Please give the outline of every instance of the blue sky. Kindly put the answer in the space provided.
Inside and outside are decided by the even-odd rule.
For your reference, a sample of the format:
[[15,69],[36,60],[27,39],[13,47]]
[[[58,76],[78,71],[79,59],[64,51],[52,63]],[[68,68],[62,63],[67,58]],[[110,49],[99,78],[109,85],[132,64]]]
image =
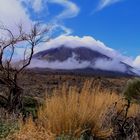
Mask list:
[[28,28],[29,23],[40,20],[44,22],[44,24],[50,23],[50,24],[54,25],[54,32],[55,36],[63,35],[68,36],[77,36],[82,38],[84,36],[90,36],[97,40],[99,40],[105,44],[105,45],[118,51],[122,54],[133,58],[133,60],[136,58],[138,64],[140,65],[140,7],[140,0],[0,0],[0,19],[4,24],[8,25],[12,29],[14,29],[15,23],[18,23],[18,21],[23,21],[26,28]]
[[[72,30],[72,35],[77,35],[81,37],[84,36],[92,36],[96,39],[98,39],[105,43],[108,46],[117,50],[123,54],[127,55],[134,58],[140,54],[140,10],[139,5],[140,7],[140,1],[138,0],[63,0],[65,1],[69,1],[76,5],[79,11],[73,16],[67,18],[67,14],[66,17],[58,19],[59,24],[60,23],[67,28],[71,30]],[[63,5],[56,2],[48,2],[47,4],[45,0],[43,10],[40,10],[40,12],[36,13],[31,9],[33,8],[28,5],[28,9],[30,13],[31,18],[35,20],[40,19],[38,20],[42,20],[45,22],[49,22],[54,20],[57,15],[63,11],[64,7]],[[105,3],[104,5],[105,1],[107,1],[106,4]]]
[[85,0],[87,1],[81,0],[76,0],[77,5],[81,8],[80,12],[78,16],[72,19],[66,20],[64,24],[74,30],[73,34],[76,35],[82,36],[86,35],[90,35],[97,39],[103,41],[106,45],[118,50],[120,52],[130,56],[134,56],[134,57],[140,54],[140,1],[138,0],[126,0],[116,3],[104,8],[103,9],[99,11],[93,12],[96,8],[98,4],[99,0]]
[[122,53],[124,53],[127,55],[136,57],[140,52],[140,1],[138,0],[124,0],[126,1],[116,3],[105,8],[92,14],[90,13],[96,9],[96,5],[98,2],[98,0],[89,0],[85,2],[84,0],[77,0],[77,5],[81,6],[81,10],[78,16],[72,19],[65,21],[65,25],[73,29],[74,33],[72,34],[81,36],[88,35],[94,36],[94,38],[99,39],[109,46],[116,49]]
[[[68,14],[64,17],[57,19],[59,24],[61,24],[65,27],[73,31],[70,33],[73,35],[81,36],[79,37],[86,36],[92,36],[96,39],[98,39],[105,43],[108,46],[117,50],[123,54],[127,55],[134,58],[140,54],[140,10],[139,5],[140,7],[140,1],[138,0],[60,0],[61,1],[67,1],[71,2],[76,5],[77,9],[78,7],[78,13],[77,11],[75,15],[70,16],[70,18]],[[40,11],[40,9],[35,13],[32,6],[27,3],[23,0],[23,4],[28,7],[28,12],[30,13],[30,17],[34,20],[41,20],[45,22],[52,22],[59,14],[60,13],[64,11],[65,6],[58,2],[59,0],[46,0],[42,1],[43,5],[44,4],[42,9]]]

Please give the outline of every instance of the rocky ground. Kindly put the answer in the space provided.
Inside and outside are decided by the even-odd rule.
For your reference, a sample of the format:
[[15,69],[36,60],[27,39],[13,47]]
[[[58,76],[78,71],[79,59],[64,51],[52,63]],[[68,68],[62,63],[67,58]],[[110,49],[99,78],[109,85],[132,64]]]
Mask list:
[[27,72],[19,76],[19,83],[24,90],[24,94],[27,95],[38,97],[43,97],[47,95],[45,94],[51,94],[51,91],[56,88],[63,85],[63,84],[67,84],[69,86],[77,86],[78,88],[82,88],[84,83],[84,82],[89,80],[92,82],[93,86],[93,88],[99,86],[103,89],[108,89],[106,90],[114,91],[118,93],[121,93],[123,90],[127,82],[130,78],[126,77],[109,77],[111,78],[96,76],[90,76],[72,75],[53,74],[45,74],[37,73]]

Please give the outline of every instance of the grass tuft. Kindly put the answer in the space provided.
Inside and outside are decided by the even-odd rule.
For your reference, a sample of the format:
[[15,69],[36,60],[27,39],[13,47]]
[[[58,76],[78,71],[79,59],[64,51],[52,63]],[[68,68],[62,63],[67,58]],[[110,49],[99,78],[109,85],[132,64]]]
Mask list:
[[[105,139],[111,136],[113,132],[112,119],[118,112],[122,110],[126,103],[123,97],[114,93],[107,91],[101,91],[99,87],[96,88],[94,87],[91,88],[91,84],[88,80],[85,84],[80,92],[76,87],[70,87],[65,85],[59,88],[54,91],[52,96],[47,96],[44,104],[38,111],[38,119],[34,122],[31,117],[25,122],[21,124],[20,130],[15,134],[10,136],[11,140],[52,140],[56,139],[60,140],[65,139],[74,140],[87,139],[84,137],[92,137],[96,139],[100,138],[101,139]],[[128,114],[130,116],[137,115],[139,106],[133,104],[130,108]]]

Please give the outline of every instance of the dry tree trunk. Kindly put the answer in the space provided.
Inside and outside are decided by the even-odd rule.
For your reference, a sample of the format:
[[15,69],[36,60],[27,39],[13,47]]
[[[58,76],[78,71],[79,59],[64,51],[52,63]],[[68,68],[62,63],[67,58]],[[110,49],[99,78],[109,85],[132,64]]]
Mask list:
[[[23,31],[22,25],[18,26],[19,34],[17,35],[13,34],[13,32],[7,28],[3,27],[5,26],[0,27],[0,31],[5,32],[7,33],[7,37],[6,39],[0,38],[0,83],[8,88],[9,92],[7,97],[0,94],[0,98],[2,98],[6,103],[6,108],[10,111],[16,111],[20,108],[22,108],[21,98],[23,95],[23,90],[20,86],[18,82],[18,75],[24,71],[30,64],[34,53],[34,49],[36,45],[41,44],[39,43],[48,41],[48,34],[49,29],[43,26],[40,26],[42,25],[38,23],[36,24],[35,24],[31,27],[30,32],[27,33]],[[20,67],[13,67],[13,58],[15,51],[16,47],[21,43],[26,44],[23,58],[20,62]],[[9,49],[12,51],[11,52],[8,57],[8,58],[4,59],[5,51],[5,50]],[[27,54],[27,49],[29,50],[28,55]]]

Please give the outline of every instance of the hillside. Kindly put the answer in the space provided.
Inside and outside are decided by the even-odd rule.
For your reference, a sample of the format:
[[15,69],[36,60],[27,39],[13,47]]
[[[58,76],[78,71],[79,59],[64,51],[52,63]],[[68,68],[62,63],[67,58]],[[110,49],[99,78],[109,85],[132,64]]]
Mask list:
[[137,74],[135,68],[134,68],[127,64],[122,61],[116,59],[109,56],[107,55],[109,54],[103,54],[102,52],[96,51],[87,47],[75,47],[58,46],[57,48],[53,48],[49,49],[36,53],[33,57],[32,64],[31,62],[30,68],[40,72],[56,72],[61,73],[76,74],[80,74],[105,76],[136,76]]

